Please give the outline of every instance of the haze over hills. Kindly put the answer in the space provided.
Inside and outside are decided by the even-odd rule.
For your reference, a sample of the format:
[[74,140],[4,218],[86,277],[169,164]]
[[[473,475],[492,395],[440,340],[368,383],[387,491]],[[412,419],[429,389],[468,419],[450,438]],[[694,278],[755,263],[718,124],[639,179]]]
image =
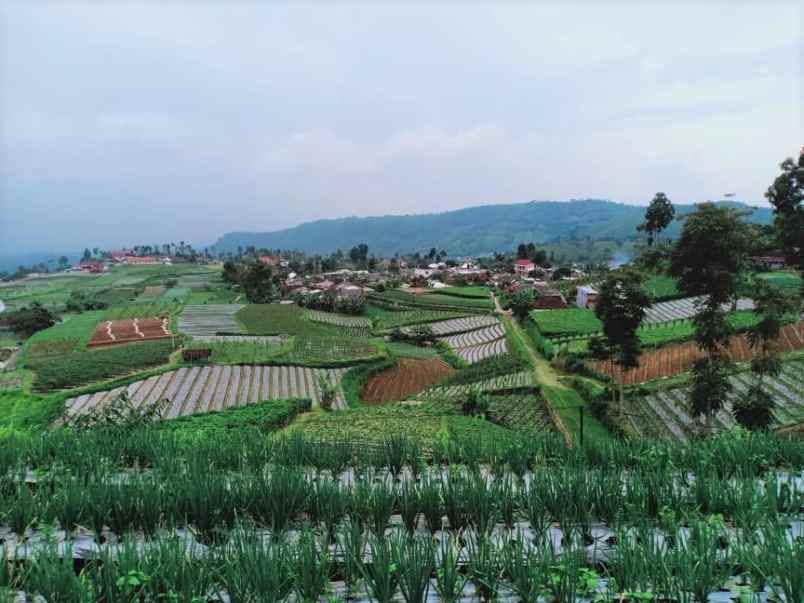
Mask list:
[[[546,201],[500,205],[486,205],[435,214],[330,219],[308,222],[292,228],[269,232],[233,232],[223,235],[215,244],[216,251],[232,251],[252,245],[258,248],[301,250],[310,253],[326,253],[364,243],[377,255],[389,255],[433,248],[446,249],[450,255],[473,255],[514,249],[521,240],[544,243],[563,238],[581,238],[626,240],[635,236],[637,227],[644,219],[645,207],[593,199],[566,202]],[[750,211],[749,221],[765,224],[772,222],[771,209],[752,207],[741,203],[723,202]],[[695,210],[695,205],[676,205],[677,217]],[[680,222],[676,221],[668,230],[668,235],[674,237],[679,233]]]

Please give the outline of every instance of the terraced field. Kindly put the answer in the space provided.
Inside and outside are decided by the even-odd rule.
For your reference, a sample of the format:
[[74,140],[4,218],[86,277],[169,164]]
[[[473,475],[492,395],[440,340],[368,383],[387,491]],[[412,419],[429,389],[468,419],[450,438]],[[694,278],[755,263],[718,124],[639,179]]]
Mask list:
[[[690,318],[696,314],[695,302],[703,298],[687,298],[658,303],[653,305],[647,309],[643,324],[652,324]],[[754,306],[752,299],[738,299],[736,310],[753,310]],[[731,306],[724,306],[724,309],[733,310]]]
[[308,320],[336,327],[341,330],[346,334],[353,337],[367,337],[371,336],[372,323],[370,319],[363,317],[346,315],[316,310],[307,310],[303,316]]
[[505,337],[491,342],[457,349],[454,352],[469,364],[473,364],[489,358],[501,356],[507,354],[508,350]]
[[[170,419],[182,416],[226,409],[262,401],[295,398],[309,398],[316,407],[320,401],[319,377],[324,377],[334,384],[338,384],[346,369],[312,369],[303,367],[283,366],[215,366],[183,368],[133,383],[127,386],[72,398],[66,401],[66,413],[68,417],[74,417],[101,407],[125,391],[133,405],[140,406],[166,399],[170,402],[165,413],[165,418]],[[334,404],[334,408],[346,408],[340,388]]]
[[[607,361],[598,361],[590,363],[591,367],[599,372],[610,375],[619,382],[626,384],[642,383],[655,379],[676,375],[689,370],[693,364],[702,354],[693,341],[681,344],[668,346],[642,354],[638,368],[622,372],[616,365],[613,369]],[[779,341],[780,352],[788,352],[804,348],[804,321],[783,326]],[[745,333],[731,338],[730,344],[725,355],[733,361],[745,361],[754,356]]]
[[179,316],[178,327],[181,333],[193,336],[213,336],[222,333],[241,333],[241,327],[233,316],[245,306],[237,304],[209,304],[207,305],[187,305]]
[[449,399],[464,396],[474,388],[487,392],[498,391],[503,391],[530,387],[535,386],[532,371],[523,371],[489,379],[478,381],[473,383],[456,385],[436,385],[415,396],[416,399],[427,400]]
[[[629,417],[634,427],[641,435],[651,437],[668,437],[681,441],[687,441],[693,432],[694,421],[689,410],[688,397],[690,388],[675,388],[658,391],[630,403]],[[784,363],[782,371],[778,377],[767,380],[765,390],[772,394],[776,403],[776,418],[779,425],[795,424],[804,421],[804,361]],[[752,384],[752,375],[748,373],[740,373],[729,377],[733,389],[729,396],[729,403],[715,416],[714,427],[719,430],[729,429],[735,425],[735,421],[731,413],[734,401],[745,395]]]
[[272,345],[280,344],[286,339],[281,336],[261,336],[239,335],[213,335],[209,336],[197,336],[193,337],[193,343],[252,343]]
[[505,331],[502,324],[498,324],[446,337],[439,338],[455,349],[466,348],[492,342],[505,337]]
[[397,365],[373,376],[365,383],[362,390],[361,397],[365,402],[374,403],[379,403],[402,400],[429,387],[453,373],[454,369],[440,359],[412,359],[406,358],[399,361]]
[[486,315],[484,316],[472,316],[452,319],[429,323],[428,324],[434,334],[439,337],[462,333],[501,324],[495,316]]

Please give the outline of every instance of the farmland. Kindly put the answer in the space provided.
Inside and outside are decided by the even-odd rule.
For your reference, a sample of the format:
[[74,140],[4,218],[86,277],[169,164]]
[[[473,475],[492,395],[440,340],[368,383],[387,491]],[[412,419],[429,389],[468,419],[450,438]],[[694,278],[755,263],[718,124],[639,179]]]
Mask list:
[[361,395],[362,400],[369,403],[377,403],[402,400],[431,386],[455,371],[440,359],[427,360],[401,359],[395,367],[388,369],[373,376],[364,384]]
[[[634,427],[640,435],[654,437],[668,437],[683,441],[689,440],[701,426],[701,422],[695,422],[691,415],[688,402],[689,389],[685,387],[664,389],[630,400],[628,415]],[[775,414],[778,425],[796,424],[804,420],[804,361],[785,362],[779,376],[768,378],[764,388],[773,398],[776,404]],[[733,402],[745,396],[752,383],[753,376],[749,373],[739,373],[729,377],[732,388],[727,405],[715,415],[714,426],[716,430],[727,430],[735,426],[735,421],[731,413]]]
[[481,311],[491,311],[493,307],[490,297],[461,297],[456,295],[436,293],[413,294],[400,289],[381,293],[372,293],[368,296],[369,302],[378,302],[382,305],[405,307],[419,307],[437,309],[451,309]]
[[[286,366],[219,366],[187,367],[153,376],[116,389],[100,391],[68,399],[65,404],[67,417],[72,418],[101,408],[124,392],[135,407],[152,405],[160,401],[167,400],[164,417],[168,419],[195,414],[222,410],[269,400],[282,400],[292,398],[307,398],[316,406],[320,401],[319,377],[323,377],[336,384],[344,373],[341,369],[314,369]],[[342,396],[337,394],[335,406],[344,406]]]
[[241,328],[235,317],[245,306],[234,304],[211,304],[207,305],[186,305],[179,316],[178,327],[181,333],[193,336],[208,336],[222,334],[236,334],[241,332]]
[[314,310],[309,310],[303,314],[305,319],[334,327],[348,336],[357,337],[368,337],[371,335],[372,323],[370,319],[364,317],[344,315],[333,313]]
[[415,324],[423,324],[436,322],[466,316],[468,315],[459,311],[439,310],[421,310],[399,309],[391,310],[377,306],[373,304],[369,304],[366,309],[366,315],[372,320],[377,331],[386,331],[395,328]]
[[171,336],[169,320],[166,316],[165,318],[151,318],[123,320],[110,320],[99,323],[88,343],[88,347],[94,347],[141,341],[167,338]]
[[159,340],[122,344],[117,346],[89,351],[70,351],[53,355],[37,355],[26,358],[25,367],[35,372],[33,384],[35,391],[49,391],[75,387],[124,375],[140,370],[165,364],[169,361],[173,348],[169,340]]
[[[610,364],[604,361],[596,361],[589,363],[594,370],[611,376],[625,384],[635,384],[675,375],[688,371],[696,360],[701,357],[701,353],[694,341],[681,344],[677,344],[646,352],[640,358],[640,367],[623,372],[615,366],[613,370]],[[804,321],[782,327],[778,345],[780,352],[789,352],[804,348]],[[753,355],[746,336],[742,334],[733,336],[725,353],[726,357],[735,362],[750,360]]]
[[304,319],[304,310],[294,304],[251,304],[241,308],[236,314],[236,318],[244,327],[244,333],[252,335],[295,335],[315,330],[316,325],[309,321]]
[[[686,602],[734,600],[744,591],[766,601],[800,601],[803,545],[800,538],[803,453],[801,442],[759,435],[719,438],[690,445],[675,443],[619,443],[568,450],[553,433],[517,434],[484,420],[463,417],[438,404],[398,405],[343,411],[350,421],[335,422],[336,413],[301,414],[291,426],[292,437],[264,435],[304,407],[288,400],[242,408],[181,419],[156,426],[82,433],[50,432],[27,440],[10,439],[2,457],[4,500],[11,511],[3,519],[2,587],[55,601],[129,600],[133,585],[142,600],[155,600],[168,589],[181,601],[206,600],[211,591],[236,601],[322,600],[323,595],[366,601],[488,600],[611,601],[642,599]],[[59,454],[59,479],[50,478],[54,454]],[[10,477],[28,474],[31,486]]]

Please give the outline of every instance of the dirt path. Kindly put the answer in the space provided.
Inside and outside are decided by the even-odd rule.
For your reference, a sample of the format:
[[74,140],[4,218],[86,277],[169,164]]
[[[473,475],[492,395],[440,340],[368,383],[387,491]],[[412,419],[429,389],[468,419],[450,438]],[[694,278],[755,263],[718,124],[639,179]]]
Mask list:
[[[504,321],[511,327],[514,336],[520,340],[530,359],[532,366],[536,383],[541,386],[547,408],[553,422],[569,446],[580,438],[581,426],[581,416],[578,407],[586,408],[586,401],[573,389],[561,383],[557,372],[544,357],[535,350],[516,319],[512,318]],[[583,414],[583,425],[584,437],[589,440],[604,440],[610,438],[608,431],[587,409]]]

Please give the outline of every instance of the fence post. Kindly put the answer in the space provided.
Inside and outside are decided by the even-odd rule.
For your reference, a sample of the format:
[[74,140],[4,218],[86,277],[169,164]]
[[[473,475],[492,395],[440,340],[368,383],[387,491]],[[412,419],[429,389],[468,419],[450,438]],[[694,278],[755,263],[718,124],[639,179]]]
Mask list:
[[578,406],[580,421],[580,427],[579,431],[580,437],[580,445],[583,450],[584,444],[584,406]]

